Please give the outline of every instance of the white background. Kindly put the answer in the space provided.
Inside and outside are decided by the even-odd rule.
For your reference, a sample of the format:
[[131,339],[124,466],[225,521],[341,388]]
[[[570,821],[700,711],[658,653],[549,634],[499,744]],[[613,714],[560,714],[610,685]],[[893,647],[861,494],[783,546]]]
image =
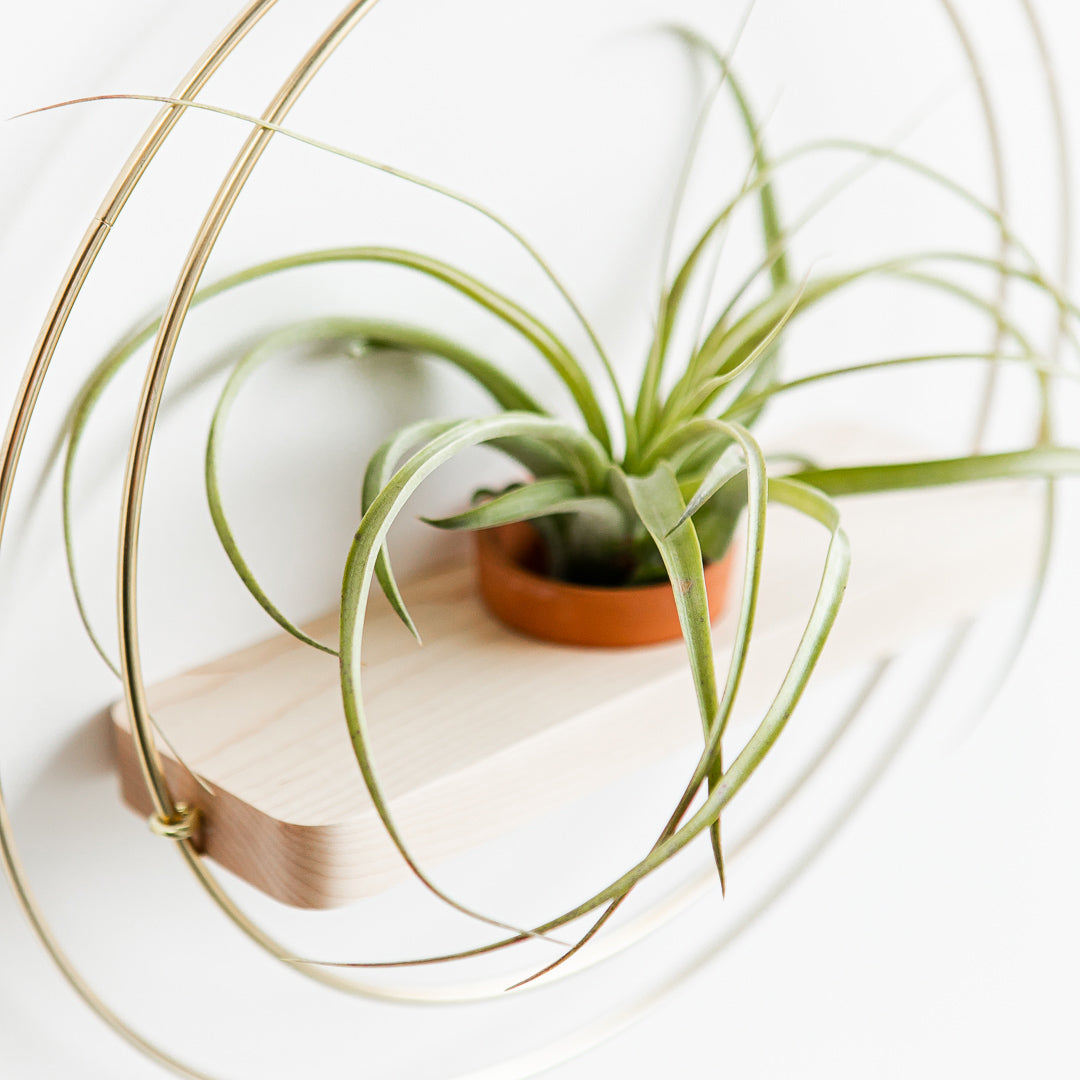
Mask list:
[[[993,707],[975,723],[973,708],[998,667],[1015,603],[999,605],[942,697],[855,817],[803,876],[725,951],[626,1033],[551,1073],[561,1078],[667,1076],[694,1069],[740,1077],[1075,1076],[1078,933],[1076,648],[1078,492],[1066,484],[1052,586],[1027,649]],[[852,739],[763,848],[732,869],[729,901],[709,900],[636,952],[567,983],[510,1001],[440,1011],[347,1000],[275,967],[225,925],[172,852],[117,804],[98,713],[118,692],[84,641],[64,579],[55,482],[27,525],[28,479],[19,492],[3,560],[1,774],[31,878],[70,953],[123,1016],[194,1064],[222,1077],[453,1077],[538,1048],[658,985],[740,921],[888,742],[939,634],[918,641]],[[636,372],[650,321],[665,215],[700,88],[679,49],[647,29],[662,9],[728,44],[743,13],[736,5],[554,2],[543,5],[385,0],[322,72],[288,122],[306,133],[438,179],[491,204],[535,240],[580,299],[628,379]],[[904,146],[991,198],[986,141],[958,44],[940,5],[758,0],[736,56],[773,148],[837,132],[886,142],[909,130]],[[327,364],[269,372],[237,415],[226,480],[239,532],[283,607],[301,617],[333,605],[365,456],[387,430],[416,415],[477,411],[484,403],[454,378]],[[505,239],[468,212],[307,148],[275,140],[225,231],[209,276],[282,252],[332,244],[401,243],[455,260],[546,314],[581,347],[557,299]],[[0,401],[9,402],[53,290],[89,218],[154,106],[113,101],[74,107],[0,126]],[[232,120],[193,115],[181,125],[115,230],[69,326],[26,458],[30,477],[81,376],[114,338],[167,294],[190,237],[245,131]],[[147,673],[156,678],[267,632],[217,548],[201,498],[199,449],[211,396],[195,392],[163,420],[147,501],[141,588]],[[225,19],[219,5],[104,2],[6,6],[0,25],[0,111],[4,116],[80,94],[169,90]],[[261,327],[316,313],[354,311],[443,324],[500,356],[539,392],[556,393],[519,345],[442,293],[391,273],[351,271],[294,275],[193,315],[176,360],[176,380]],[[144,1077],[159,1073],[96,1022],[55,974],[6,892],[0,892],[0,1076]],[[1009,155],[1010,202],[1017,228],[1046,265],[1055,265],[1060,231],[1046,105],[1019,3],[961,4],[987,65]],[[444,868],[442,879],[466,896],[522,920],[563,900],[624,853],[625,839],[591,830],[588,804]],[[943,197],[888,173],[869,176],[798,241],[798,268],[839,266],[899,248],[991,244],[993,231]],[[970,379],[952,370],[831,386],[778,409],[773,428],[844,420],[897,428],[939,454],[961,449],[971,435]],[[799,371],[961,340],[985,348],[986,327],[909,291],[867,290],[792,336],[787,353]],[[333,916],[286,913],[235,885],[238,897],[300,949],[351,956],[419,953],[448,944],[461,929],[405,888]],[[136,379],[109,399],[80,475],[79,555],[95,620],[110,620],[118,470]],[[205,99],[257,113],[336,5],[282,0],[204,93]],[[746,147],[725,105],[710,130],[681,239],[743,177]],[[1073,4],[1040,3],[1060,69],[1073,157],[1080,149],[1080,77],[1066,64],[1080,21]],[[834,681],[810,696],[774,769],[792,768],[855,685]],[[644,823],[664,812],[660,792],[683,763],[675,761],[608,793]],[[465,462],[424,496],[430,506],[453,507],[494,462]],[[794,215],[833,173],[825,158],[781,183],[782,207]],[[995,436],[1006,446],[1030,417],[1027,388],[1010,381]],[[403,565],[418,566],[437,549],[419,530],[402,538]],[[754,251],[749,232],[731,237],[729,282]],[[1049,314],[1019,302],[1042,344],[1050,338]],[[1080,436],[1063,393],[1063,433]]]

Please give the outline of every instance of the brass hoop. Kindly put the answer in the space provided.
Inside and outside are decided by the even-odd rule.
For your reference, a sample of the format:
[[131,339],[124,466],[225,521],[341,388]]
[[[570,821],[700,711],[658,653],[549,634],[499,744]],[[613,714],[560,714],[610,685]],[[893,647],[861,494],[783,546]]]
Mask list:
[[[239,911],[203,863],[194,845],[199,819],[198,809],[177,802],[168,787],[154,738],[141,666],[136,589],[140,519],[151,443],[170,364],[199,279],[223,226],[274,132],[259,128],[251,133],[223,181],[194,240],[161,323],[144,383],[126,464],[118,562],[118,599],[122,679],[143,776],[156,811],[148,821],[156,835],[175,841],[197,878],[236,926],[278,959],[290,961],[289,953]],[[86,232],[57,291],[23,377],[6,434],[0,466],[0,540],[3,533],[20,458],[37,400],[67,320],[110,230],[152,160],[187,108],[171,105],[162,109],[129,157]],[[19,902],[46,950],[79,995],[113,1029],[151,1059],[192,1080],[212,1079],[168,1054],[126,1025],[84,982],[52,934],[31,891],[13,839],[6,805],[0,790],[0,853]],[[378,0],[352,0],[311,48],[283,84],[262,117],[270,123],[280,124],[322,65]],[[226,27],[173,92],[173,97],[192,100],[277,0],[254,0]],[[1044,61],[1056,120],[1060,127],[1060,107],[1040,25],[1028,0],[1020,0]],[[302,972],[326,985],[358,994],[395,997],[304,964]],[[950,0],[941,0],[964,47],[978,87],[983,85],[973,52]],[[990,121],[994,160],[1000,160],[1000,147]],[[1068,216],[1068,182],[1062,192],[1063,218]],[[1062,267],[1069,265],[1068,238],[1063,239]],[[979,421],[978,443],[989,409],[986,405]],[[985,401],[992,399],[993,385],[988,382]]]

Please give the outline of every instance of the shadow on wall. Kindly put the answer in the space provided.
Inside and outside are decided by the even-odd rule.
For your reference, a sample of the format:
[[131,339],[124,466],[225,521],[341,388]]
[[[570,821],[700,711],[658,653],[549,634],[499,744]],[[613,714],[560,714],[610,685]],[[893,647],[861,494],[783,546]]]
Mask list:
[[144,902],[153,902],[152,894],[173,886],[184,871],[179,858],[119,801],[108,715],[104,711],[79,724],[56,749],[11,808],[16,835],[34,892],[51,920],[55,920],[58,936],[65,941],[65,930],[82,925],[91,914],[95,920],[106,906],[127,894]]

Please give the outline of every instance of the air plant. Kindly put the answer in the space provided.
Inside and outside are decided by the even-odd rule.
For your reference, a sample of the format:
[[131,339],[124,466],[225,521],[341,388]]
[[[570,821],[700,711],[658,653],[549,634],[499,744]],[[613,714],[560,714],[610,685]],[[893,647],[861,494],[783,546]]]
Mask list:
[[[1049,422],[1051,378],[1071,371],[1039,356],[1028,335],[1001,307],[948,274],[950,269],[978,268],[1031,287],[1059,309],[1064,333],[1074,350],[1077,310],[1043,271],[997,210],[935,170],[895,150],[853,141],[823,141],[771,158],[744,90],[723,55],[691,31],[677,30],[687,45],[711,64],[743,120],[751,151],[746,181],[712,217],[663,289],[640,382],[633,401],[584,313],[534,247],[489,209],[428,181],[298,135],[274,123],[187,100],[183,107],[224,113],[432,189],[471,207],[506,230],[555,285],[586,335],[617,403],[617,415],[608,415],[585,364],[550,326],[509,297],[458,267],[417,251],[355,246],[301,253],[251,267],[201,290],[194,304],[271,274],[315,264],[360,262],[397,266],[442,283],[516,332],[556,374],[577,407],[574,419],[557,418],[499,364],[429,326],[401,325],[352,314],[273,329],[234,364],[214,411],[205,457],[206,492],[214,525],[233,567],[256,600],[280,626],[311,646],[340,655],[342,699],[357,763],[386,831],[420,882],[456,908],[502,928],[506,925],[447,896],[415,860],[394,819],[370,753],[364,705],[363,628],[369,597],[376,583],[409,630],[419,636],[391,568],[387,533],[421,483],[464,450],[484,444],[516,462],[522,477],[502,490],[481,492],[472,506],[429,523],[444,530],[475,530],[529,520],[544,539],[551,575],[574,582],[623,586],[668,579],[672,582],[702,726],[702,751],[680,797],[648,853],[606,888],[539,926],[520,929],[475,953],[550,934],[592,912],[598,920],[556,963],[589,939],[637,884],[701,834],[708,832],[721,882],[725,879],[720,817],[778,739],[807,685],[841,605],[851,554],[834,497],[1009,477],[1052,477],[1080,470],[1080,450],[1054,443]],[[490,395],[496,411],[481,418],[423,420],[397,431],[380,446],[367,465],[362,494],[362,515],[343,574],[339,649],[310,638],[278,608],[255,578],[231,530],[218,479],[221,441],[233,404],[255,370],[288,347],[345,340],[369,355],[434,359],[459,369]],[[1041,389],[1043,423],[1031,444],[1008,452],[835,468],[767,458],[752,431],[773,400],[809,384],[904,364],[931,374],[934,364],[963,357],[991,365],[1010,363],[1030,371]],[[796,160],[840,153],[914,174],[993,224],[1007,244],[1000,257],[955,250],[902,255],[832,273],[796,273],[789,248],[793,237],[821,206],[791,224],[783,219],[776,190],[778,175]],[[797,379],[785,379],[780,358],[787,327],[863,281],[882,279],[911,281],[978,314],[999,334],[999,347],[875,359]],[[720,752],[753,638],[768,506],[780,503],[821,525],[829,537],[818,592],[790,666],[755,732],[729,763]],[[764,252],[691,348],[677,355],[677,324],[688,317],[688,297],[710,272],[710,259],[735,215],[754,205]],[[724,557],[744,517],[746,542],[734,643],[726,671],[716,672],[702,565]],[[71,504],[73,466],[84,430],[102,393],[119,370],[158,330],[154,320],[117,345],[84,384],[65,431],[64,518],[73,583]]]

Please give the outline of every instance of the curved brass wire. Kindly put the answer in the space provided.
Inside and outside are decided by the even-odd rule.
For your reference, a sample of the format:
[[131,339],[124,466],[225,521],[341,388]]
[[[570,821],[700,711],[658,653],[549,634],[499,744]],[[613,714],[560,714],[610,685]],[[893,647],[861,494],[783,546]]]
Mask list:
[[[34,347],[18,393],[3,446],[3,459],[0,468],[0,537],[1,541],[21,453],[40,391],[68,317],[111,227],[118,217],[139,180],[185,110],[179,106],[169,106],[161,110],[128,159],[92,221],[62,281]],[[84,1000],[106,1023],[148,1055],[184,1075],[203,1080],[209,1079],[153,1047],[123,1023],[87,986],[53,936],[32,892],[16,847],[3,793],[0,787],[0,855],[18,903],[50,957]],[[278,0],[256,0],[228,25],[171,94],[177,98],[194,98],[248,32]],[[233,923],[244,933],[279,960],[287,960],[290,953],[251,922],[214,881],[188,836],[182,831],[173,838],[192,870]],[[453,993],[385,990],[325,971],[298,969],[315,981],[346,992],[389,1000],[431,1002],[466,1000],[475,996],[475,989],[464,998]],[[183,819],[160,773],[160,762],[155,752],[144,773],[157,767],[157,780],[149,790],[166,796],[160,804],[155,800],[155,821],[167,823]],[[344,38],[340,17],[333,26],[326,56]],[[354,23],[376,0],[350,5]],[[311,65],[303,86],[321,65],[322,59]]]
[[[175,801],[165,780],[158,750],[153,736],[142,671],[138,637],[137,578],[139,530],[150,448],[165,382],[178,339],[201,275],[224,225],[254,167],[268,145],[273,133],[260,128],[249,136],[215,196],[192,245],[162,319],[141,394],[125,472],[120,529],[118,569],[118,603],[121,676],[142,775],[157,814],[166,820],[176,817]],[[272,123],[281,122],[323,64],[379,0],[352,0],[312,46],[285,81],[262,117]]]
[[[246,181],[274,132],[261,128],[252,132],[218,191],[195,238],[160,327],[144,385],[130,451],[125,482],[118,579],[122,676],[144,777],[161,816],[171,818],[175,813],[154,742],[139,659],[136,590],[139,521],[150,444],[167,373],[185,317],[212,248]],[[351,3],[285,82],[262,118],[271,123],[279,124],[331,50],[376,1]],[[239,910],[202,861],[189,840],[179,845],[197,878],[226,915],[254,941],[280,960],[291,960],[290,953]],[[354,993],[372,993],[372,988],[305,964],[300,968],[315,979]],[[942,0],[970,60],[973,55],[965,31],[949,1]],[[1004,200],[1004,186],[995,150],[995,175],[1000,199]],[[442,1000],[476,999],[466,989]],[[973,63],[973,78],[982,87],[977,59]],[[992,134],[997,131],[992,112],[986,121]],[[980,100],[986,108],[990,100],[981,94]]]
[[[272,132],[253,132],[214,200],[179,279],[146,378],[126,471],[118,582],[123,670],[126,696],[136,730],[141,766],[156,808],[158,831],[175,840],[195,873],[226,913],[246,933],[282,960],[288,955],[238,910],[203,865],[190,840],[191,812],[177,805],[165,783],[150,728],[138,649],[138,628],[135,595],[139,521],[149,449],[167,371],[196,284],[223,225]],[[25,373],[6,436],[0,468],[0,537],[6,517],[17,465],[40,388],[71,309],[111,226],[156,152],[181,115],[182,107],[164,108],[132,154],[87,231],[56,296]],[[0,852],[19,901],[41,941],[76,991],[105,1021],[150,1058],[192,1080],[210,1080],[158,1048],[123,1023],[93,994],[59,949],[31,894],[13,841],[7,809],[0,790]],[[283,117],[329,54],[377,0],[361,0],[348,6],[305,58],[275,98],[266,116],[272,123]],[[192,97],[275,0],[259,0],[243,12],[207,51],[173,96]],[[491,1076],[521,1077],[535,1074],[535,1063],[521,1057],[491,1071]],[[575,1049],[558,1057],[563,1061],[626,1025],[601,1022],[602,1038],[570,1038]],[[318,972],[318,980],[359,994],[373,989]],[[1036,37],[1041,37],[1041,28],[1027,0],[1021,0]],[[955,647],[946,650],[935,687],[948,671]],[[765,818],[766,824],[793,794],[790,788]],[[913,716],[926,710],[932,693],[917,701]],[[667,919],[641,919],[652,928]],[[667,987],[645,996],[651,1004]],[[723,945],[739,932],[738,928],[724,936]],[[786,887],[794,875],[787,875],[779,888]],[[627,939],[639,940],[643,933],[631,933]],[[406,991],[400,1000],[417,1000]],[[769,895],[755,911],[771,902]],[[555,1063],[548,1055],[544,1069]]]
[[[45,377],[73,306],[111,228],[154,157],[185,111],[174,105],[162,109],[130,155],[91,222],[61,282],[34,346],[19,389],[6,432],[0,463],[0,540],[3,533],[18,465],[31,418]],[[255,0],[223,30],[174,91],[175,97],[197,96],[205,84],[257,22],[273,7],[277,0]]]
[[[220,186],[195,237],[161,321],[142,390],[125,472],[118,557],[118,603],[121,674],[141,772],[158,818],[169,823],[177,818],[177,807],[166,780],[152,730],[138,640],[137,585],[139,527],[148,460],[155,424],[176,344],[203,271],[221,231],[246,182],[275,132],[261,127],[251,133]],[[379,0],[352,0],[308,51],[281,87],[261,118],[272,124],[280,124],[324,62]],[[288,960],[291,954],[238,908],[200,857],[191,838],[179,836],[176,842],[193,873],[222,911],[247,935],[279,960]],[[349,992],[387,996],[371,987],[326,970],[306,966],[300,970],[317,981]],[[459,993],[435,992],[440,1000],[462,1000]],[[405,999],[417,996],[404,992]]]
[[[7,428],[0,463],[0,535],[2,539],[20,458],[40,391],[71,310],[110,230],[142,175],[184,111],[169,106],[161,110],[135,147],[91,222],[61,282],[27,364]],[[3,792],[0,787],[0,855],[17,900],[44,949],[79,996],[107,1024],[147,1057],[191,1080],[211,1080],[145,1039],[109,1009],[80,976],[52,933],[31,890],[15,842]],[[176,94],[194,97],[258,21],[272,8],[276,0],[254,0],[222,31],[178,85]]]
[[[1006,225],[1008,200],[1002,140],[996,112],[993,105],[983,65],[966,25],[952,0],[939,0],[963,52],[980,105],[989,151],[994,188],[994,207],[999,216],[998,247],[998,261],[1005,264],[1010,246]],[[975,420],[972,452],[980,452],[986,434],[995,397],[998,375],[997,365],[991,364],[987,366]],[[1009,276],[1002,270],[998,277],[996,310],[1001,313],[1006,305],[1010,284]],[[994,334],[993,352],[1000,353],[1005,337],[1005,329],[999,318]]]
[[[216,241],[247,180],[274,133],[262,128],[251,133],[226,175],[196,235],[161,322],[141,394],[125,472],[118,563],[118,602],[121,674],[141,771],[157,817],[168,822],[177,819],[176,801],[168,787],[153,734],[142,673],[138,639],[137,582],[139,527],[150,447],[167,375],[181,330],[202,273]],[[281,122],[318,70],[378,0],[352,0],[308,51],[282,85],[262,117],[272,124]],[[280,961],[289,960],[290,953],[238,908],[200,857],[191,838],[178,837],[175,843],[194,874],[224,914],[247,936]],[[414,998],[407,991],[386,993],[331,972],[303,967],[303,973],[318,982],[350,993],[407,1000]],[[438,1000],[456,1000],[436,993]]]
[[[167,813],[169,795],[156,758],[139,662],[137,614],[135,600],[139,513],[153,427],[176,342],[200,276],[219,233],[248,176],[273,133],[264,129],[253,133],[223,183],[194,242],[161,327],[146,380],[128,463],[121,535],[119,589],[122,659],[128,705],[134,719],[142,712],[142,724],[135,723],[147,782],[161,784],[162,812]],[[180,845],[193,871],[225,912],[258,943],[283,960],[288,954],[244,916],[223,891],[188,843]],[[310,75],[302,62],[263,118],[277,124],[303,89]],[[941,0],[968,52],[969,42],[948,0]],[[993,139],[999,199],[1004,203],[1004,189],[999,165],[997,140]],[[987,102],[976,60],[972,69],[985,106]],[[995,130],[992,113],[987,122],[993,136]],[[364,13],[360,4],[354,13],[357,20]],[[289,87],[295,81],[295,94]]]

